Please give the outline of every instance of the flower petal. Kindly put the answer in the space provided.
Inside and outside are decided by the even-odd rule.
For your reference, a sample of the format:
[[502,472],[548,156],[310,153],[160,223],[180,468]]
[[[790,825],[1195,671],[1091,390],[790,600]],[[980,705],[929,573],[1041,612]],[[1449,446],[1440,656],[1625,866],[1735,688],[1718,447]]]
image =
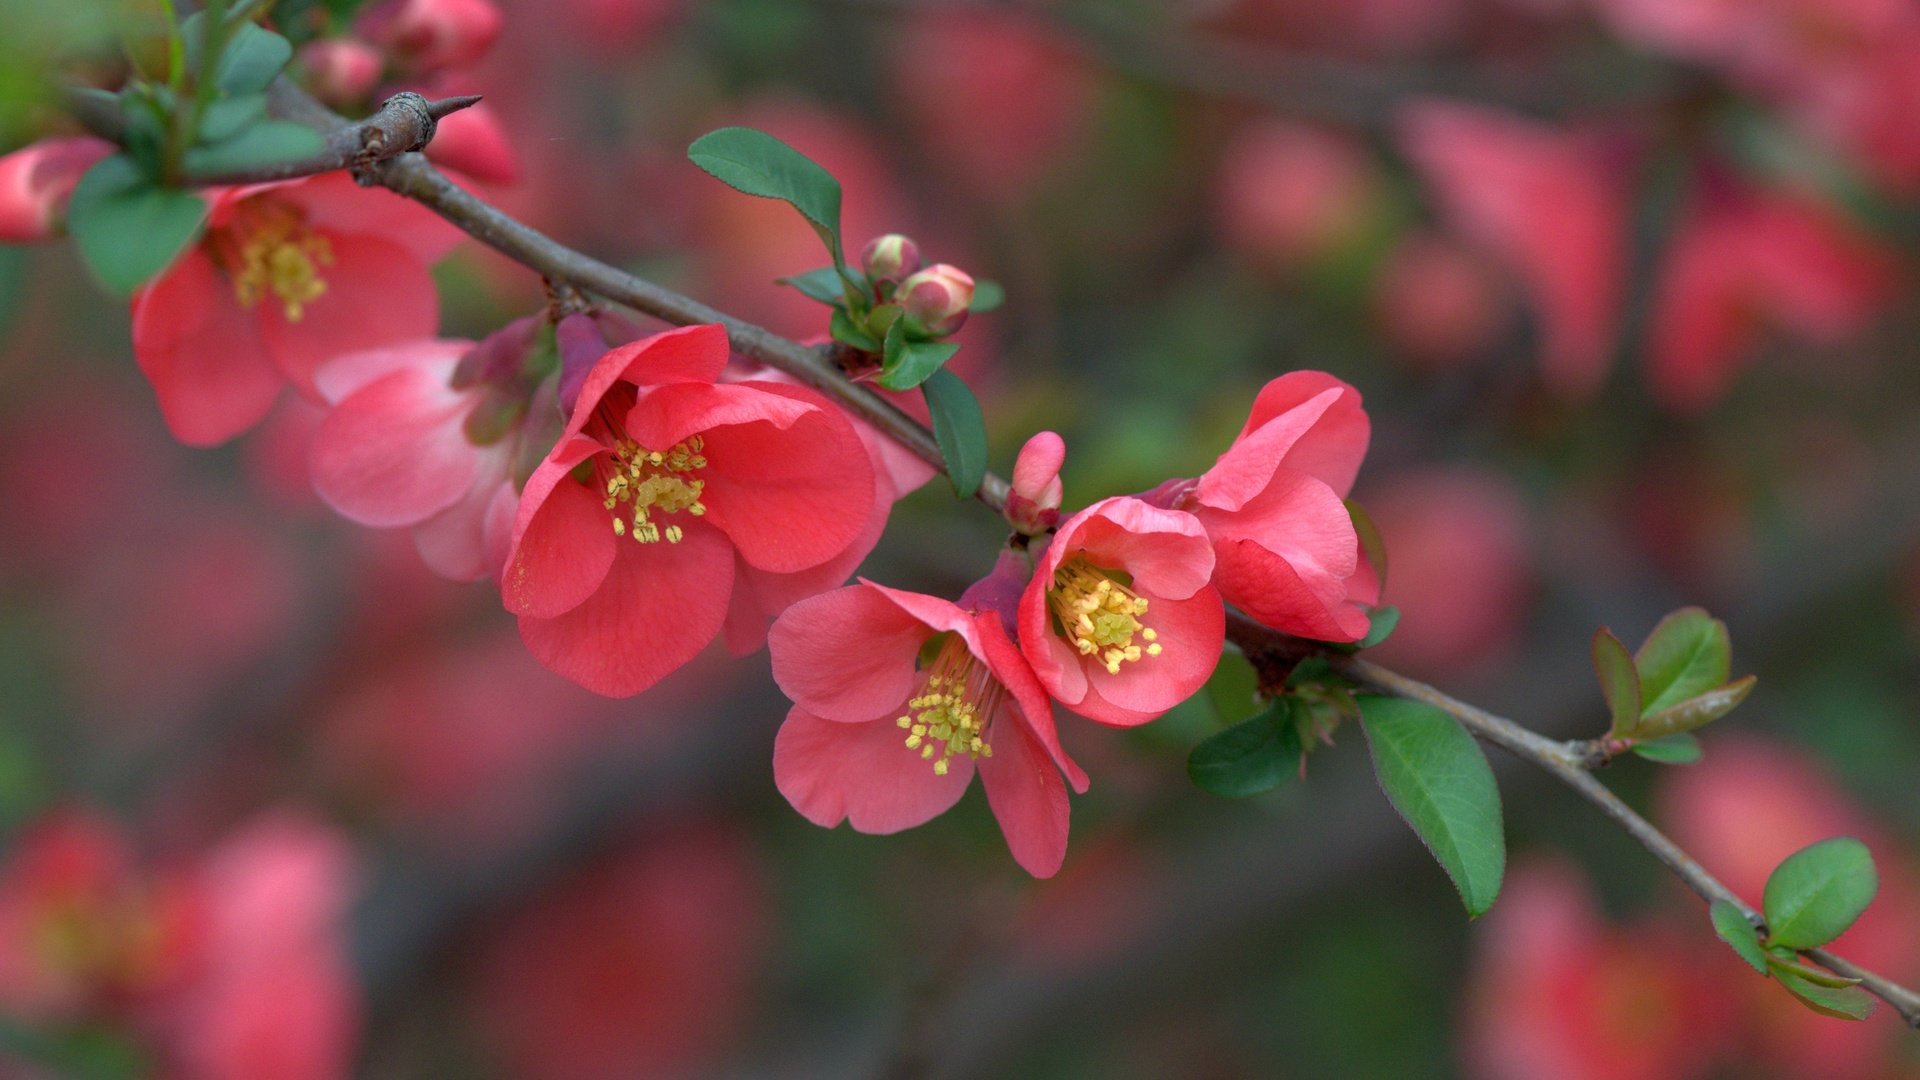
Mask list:
[[136,361],[152,385],[164,419],[175,437],[187,445],[211,447],[256,425],[270,409],[284,382],[270,361],[252,314],[239,306],[231,287],[201,248],[187,252],[158,279],[135,295],[132,304],[132,335]]
[[1350,491],[1370,442],[1370,422],[1357,389],[1332,375],[1317,371],[1293,371],[1271,380],[1259,391],[1242,434],[1242,438],[1294,409],[1310,403],[1330,389],[1340,394],[1315,420],[1286,453],[1285,464],[1319,478],[1343,498]]
[[[1143,621],[1155,631],[1163,652],[1121,665],[1120,673],[1111,675],[1103,665],[1088,662],[1084,669],[1099,701],[1067,706],[1091,719],[1120,726],[1132,726],[1158,716],[1191,696],[1203,686],[1216,668],[1224,641],[1224,609],[1218,593],[1209,587],[1184,600],[1150,596],[1149,610]],[[1101,703],[1116,706],[1120,712],[1101,714]]]
[[573,467],[605,449],[593,440],[577,436],[560,442],[530,477],[523,490],[508,557],[502,573],[501,588],[503,603],[509,611],[535,618],[553,618],[582,603],[600,586],[613,562],[620,539],[611,532],[611,521],[601,498],[569,476]]
[[1198,482],[1194,492],[1201,504],[1234,512],[1259,496],[1278,470],[1285,465],[1288,454],[1341,399],[1342,391],[1329,388],[1238,438]]
[[1170,597],[1189,597],[1207,585],[1213,571],[1214,555],[1204,526],[1191,513],[1157,508],[1135,497],[1113,497],[1091,505],[1064,523],[1048,549],[1043,569],[1047,576],[1074,554],[1082,554],[1096,566],[1124,571],[1135,579],[1136,589]]
[[832,721],[854,723],[894,717],[916,683],[915,659],[922,645],[935,630],[876,586],[861,584],[822,593],[789,606],[774,623],[769,635],[772,674],[784,693],[815,716]]
[[311,399],[322,400],[313,378],[323,364],[352,352],[433,336],[438,324],[438,292],[425,265],[401,244],[389,239],[339,233],[327,235],[333,262],[318,269],[328,287],[318,298],[303,307],[298,321],[289,321],[285,304],[270,291],[254,308],[268,352],[288,380]]
[[814,716],[795,705],[776,737],[774,752],[775,785],[798,812],[816,824],[832,828],[847,819],[856,831],[872,834],[890,834],[925,823],[958,803],[975,771],[971,760],[963,755],[951,759],[947,775],[936,775],[929,764],[903,745],[903,736],[890,717],[866,723],[837,723]]
[[378,187],[361,187],[345,171],[323,174],[274,188],[275,197],[300,206],[306,213],[308,226],[323,232],[381,238],[403,245],[413,261],[430,266],[465,238],[465,233],[442,217],[410,199]]
[[1053,716],[1051,700],[1008,635],[997,615],[983,614],[975,617],[978,628],[976,655],[986,662],[994,675],[1010,693],[1020,721],[1058,768],[1066,773],[1076,791],[1084,792],[1090,784],[1087,775],[1066,753],[1059,740]]
[[460,502],[471,491],[478,468],[480,450],[467,440],[461,426],[474,401],[423,369],[397,370],[352,394],[323,419],[311,443],[309,462],[315,490],[335,511],[365,526],[386,527],[417,524]]
[[1019,723],[997,724],[990,734],[994,753],[976,762],[990,805],[1016,862],[1037,878],[1052,877],[1063,863],[1068,839],[1070,808],[1067,792],[1058,770],[1034,735]]
[[315,373],[315,386],[325,404],[336,405],[364,386],[395,371],[419,368],[431,374],[443,383],[448,381],[461,358],[476,345],[472,341],[457,339],[424,339],[345,354],[321,366]]
[[583,602],[553,619],[521,617],[521,635],[534,656],[550,669],[588,689],[610,697],[627,697],[644,691],[691,660],[718,636],[726,612],[732,585],[733,555],[723,535],[698,523],[686,529],[681,542],[640,544],[631,540],[617,544],[612,563],[599,587]]

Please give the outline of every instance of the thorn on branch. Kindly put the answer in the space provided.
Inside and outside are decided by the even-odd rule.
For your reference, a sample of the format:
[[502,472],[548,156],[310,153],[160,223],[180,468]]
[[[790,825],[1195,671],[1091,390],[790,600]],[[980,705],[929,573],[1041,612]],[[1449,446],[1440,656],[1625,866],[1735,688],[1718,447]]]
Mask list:
[[465,95],[432,101],[413,91],[403,91],[392,96],[371,116],[355,125],[359,130],[359,147],[349,164],[356,180],[366,187],[375,182],[368,171],[375,164],[408,152],[424,149],[436,134],[438,120],[481,101],[480,95]]

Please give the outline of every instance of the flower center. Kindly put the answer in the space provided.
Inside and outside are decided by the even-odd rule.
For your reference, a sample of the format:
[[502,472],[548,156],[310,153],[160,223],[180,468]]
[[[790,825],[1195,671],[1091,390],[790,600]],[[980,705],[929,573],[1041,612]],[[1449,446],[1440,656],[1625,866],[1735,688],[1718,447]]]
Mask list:
[[615,535],[630,535],[639,543],[680,542],[684,533],[679,525],[669,524],[663,528],[651,516],[684,512],[698,517],[707,511],[700,499],[706,483],[693,475],[707,465],[702,437],[694,436],[664,451],[651,450],[622,435],[614,439],[612,456],[598,459],[604,494],[603,506],[612,513],[612,527]]
[[334,258],[329,240],[308,227],[300,209],[268,198],[248,201],[237,210],[235,220],[223,233],[216,246],[239,303],[250,309],[271,293],[281,302],[287,322],[300,322],[306,307],[325,294],[329,285],[318,268],[333,265]]
[[[1097,659],[1111,674],[1118,674],[1123,663],[1138,661],[1144,656],[1158,656],[1163,650],[1153,629],[1144,625],[1140,617],[1146,613],[1150,604],[1113,576],[1076,555],[1055,570],[1053,587],[1048,591],[1048,602],[1062,636],[1082,655]],[[1136,644],[1136,636],[1147,645]]]
[[907,712],[897,718],[896,725],[906,733],[904,745],[932,764],[935,776],[947,776],[952,758],[965,755],[970,759],[993,756],[985,731],[1004,691],[1000,683],[976,660],[958,635],[953,633],[941,647],[932,664],[928,666],[917,693],[906,701]]

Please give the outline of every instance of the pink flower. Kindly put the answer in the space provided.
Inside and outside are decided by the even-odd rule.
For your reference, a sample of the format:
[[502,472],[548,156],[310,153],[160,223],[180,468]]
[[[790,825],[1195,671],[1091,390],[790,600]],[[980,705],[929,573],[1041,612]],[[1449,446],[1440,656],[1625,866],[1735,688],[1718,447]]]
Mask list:
[[1118,497],[1099,502],[1072,516],[1050,540],[1018,604],[1020,647],[1043,687],[1067,708],[1102,723],[1128,727],[1152,720],[1199,689],[1216,668],[1224,638],[1224,610],[1218,592],[1208,583],[1216,561],[1205,530],[1191,514],[1157,508],[1136,498]]
[[486,54],[500,34],[503,20],[500,10],[489,0],[385,0],[360,13],[353,27],[359,36],[389,51],[393,58],[408,71],[419,75],[473,64]]
[[564,433],[525,485],[501,586],[505,607],[519,615],[523,640],[548,668],[604,695],[638,694],[693,657],[720,633],[735,585],[735,556],[758,570],[789,574],[818,566],[841,555],[868,527],[875,491],[873,470],[857,436],[835,408],[808,390],[766,382],[714,384],[729,355],[725,329],[710,324],[667,332],[608,351],[594,367],[580,390]]
[[1063,496],[1063,488],[1059,476],[1065,454],[1064,442],[1056,432],[1042,431],[1031,437],[1023,446],[1016,460],[1009,492],[1006,515],[1017,530],[1033,536],[1055,526]]
[[410,527],[422,558],[436,573],[456,581],[496,576],[505,560],[519,498],[512,484],[512,463],[520,448],[519,419],[525,415],[527,402],[511,400],[486,382],[471,381],[456,387],[455,370],[475,346],[469,341],[428,339],[343,356],[323,367],[316,383],[334,408],[321,423],[310,447],[310,470],[316,492],[340,514],[367,527]]
[[306,74],[306,87],[320,100],[336,108],[345,108],[364,104],[382,76],[384,58],[378,49],[352,38],[331,38],[309,42],[299,50],[299,64]]
[[1224,599],[1251,617],[1278,630],[1320,640],[1351,641],[1365,637],[1370,621],[1364,607],[1377,599],[1378,584],[1359,549],[1359,539],[1344,501],[1370,442],[1370,424],[1356,389],[1324,372],[1299,371],[1272,380],[1260,391],[1243,431],[1212,468],[1196,480],[1173,480],[1145,496],[1153,504],[1192,513],[1213,541],[1216,558],[1213,583]]
[[1220,236],[1233,248],[1269,265],[1291,266],[1328,257],[1364,239],[1383,211],[1383,185],[1378,169],[1359,140],[1289,121],[1262,121],[1240,132],[1224,152],[1214,195]]
[[1017,863],[1039,878],[1053,875],[1064,860],[1070,811],[1062,770],[1078,792],[1086,790],[1087,778],[1059,744],[1046,694],[994,611],[976,612],[939,598],[862,583],[797,602],[775,622],[770,638],[773,675],[794,704],[775,741],[774,768],[777,787],[800,814],[827,828],[846,820],[859,832],[885,835],[921,824],[954,806],[978,769],[990,804]]
[[59,235],[68,199],[86,170],[113,151],[113,145],[93,137],[46,138],[0,158],[0,243],[16,244],[43,241]]
[[909,329],[933,337],[943,337],[958,331],[967,319],[976,287],[973,277],[956,267],[942,262],[913,273],[900,282],[893,295],[894,302],[901,305]]
[[1626,268],[1627,204],[1605,161],[1587,140],[1538,123],[1483,108],[1427,101],[1407,108],[1400,119],[1400,140],[1425,175],[1442,209],[1464,235],[1504,263],[1516,282],[1531,293],[1540,321],[1545,380],[1559,394],[1576,397],[1592,394],[1606,376],[1618,327]]
[[1493,266],[1452,240],[1440,235],[1416,232],[1401,240],[1387,258],[1374,284],[1373,309],[1382,336],[1411,367],[1426,370],[1452,369],[1488,352],[1506,325],[1511,305]]
[[217,445],[263,419],[287,381],[314,401],[322,399],[313,377],[320,364],[345,353],[432,336],[438,321],[437,293],[427,268],[459,235],[426,209],[387,192],[359,189],[344,172],[287,182],[224,189],[214,194],[205,238],[132,298],[135,359],[153,386],[163,415],[174,436],[191,445]]

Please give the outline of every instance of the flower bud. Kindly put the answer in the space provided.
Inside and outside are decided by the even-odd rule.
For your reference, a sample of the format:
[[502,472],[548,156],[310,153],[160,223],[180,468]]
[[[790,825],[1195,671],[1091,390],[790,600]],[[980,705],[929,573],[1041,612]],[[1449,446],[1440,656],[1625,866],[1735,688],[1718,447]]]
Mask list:
[[484,55],[501,32],[502,15],[490,0],[385,0],[364,12],[355,23],[355,30],[367,40],[389,51],[397,62],[417,75],[471,64]]
[[46,240],[57,235],[63,224],[66,204],[79,180],[90,167],[114,149],[104,140],[86,137],[44,139],[0,158],[0,243],[28,243]]
[[870,280],[876,284],[897,283],[921,267],[921,255],[915,242],[902,234],[890,233],[876,238],[868,243],[862,253],[862,264]]
[[1015,529],[1027,535],[1036,535],[1057,525],[1064,490],[1058,474],[1064,462],[1065,446],[1059,435],[1051,431],[1042,431],[1030,438],[1021,450],[1016,460],[1007,503],[1006,516]]
[[349,38],[314,40],[300,50],[300,65],[307,74],[307,86],[316,98],[329,105],[343,108],[365,102],[373,92],[382,74],[384,61],[378,50],[362,42]]
[[902,281],[895,292],[894,301],[902,306],[909,330],[930,337],[944,337],[957,331],[965,322],[973,297],[975,284],[971,276],[951,265],[942,263],[917,272]]

